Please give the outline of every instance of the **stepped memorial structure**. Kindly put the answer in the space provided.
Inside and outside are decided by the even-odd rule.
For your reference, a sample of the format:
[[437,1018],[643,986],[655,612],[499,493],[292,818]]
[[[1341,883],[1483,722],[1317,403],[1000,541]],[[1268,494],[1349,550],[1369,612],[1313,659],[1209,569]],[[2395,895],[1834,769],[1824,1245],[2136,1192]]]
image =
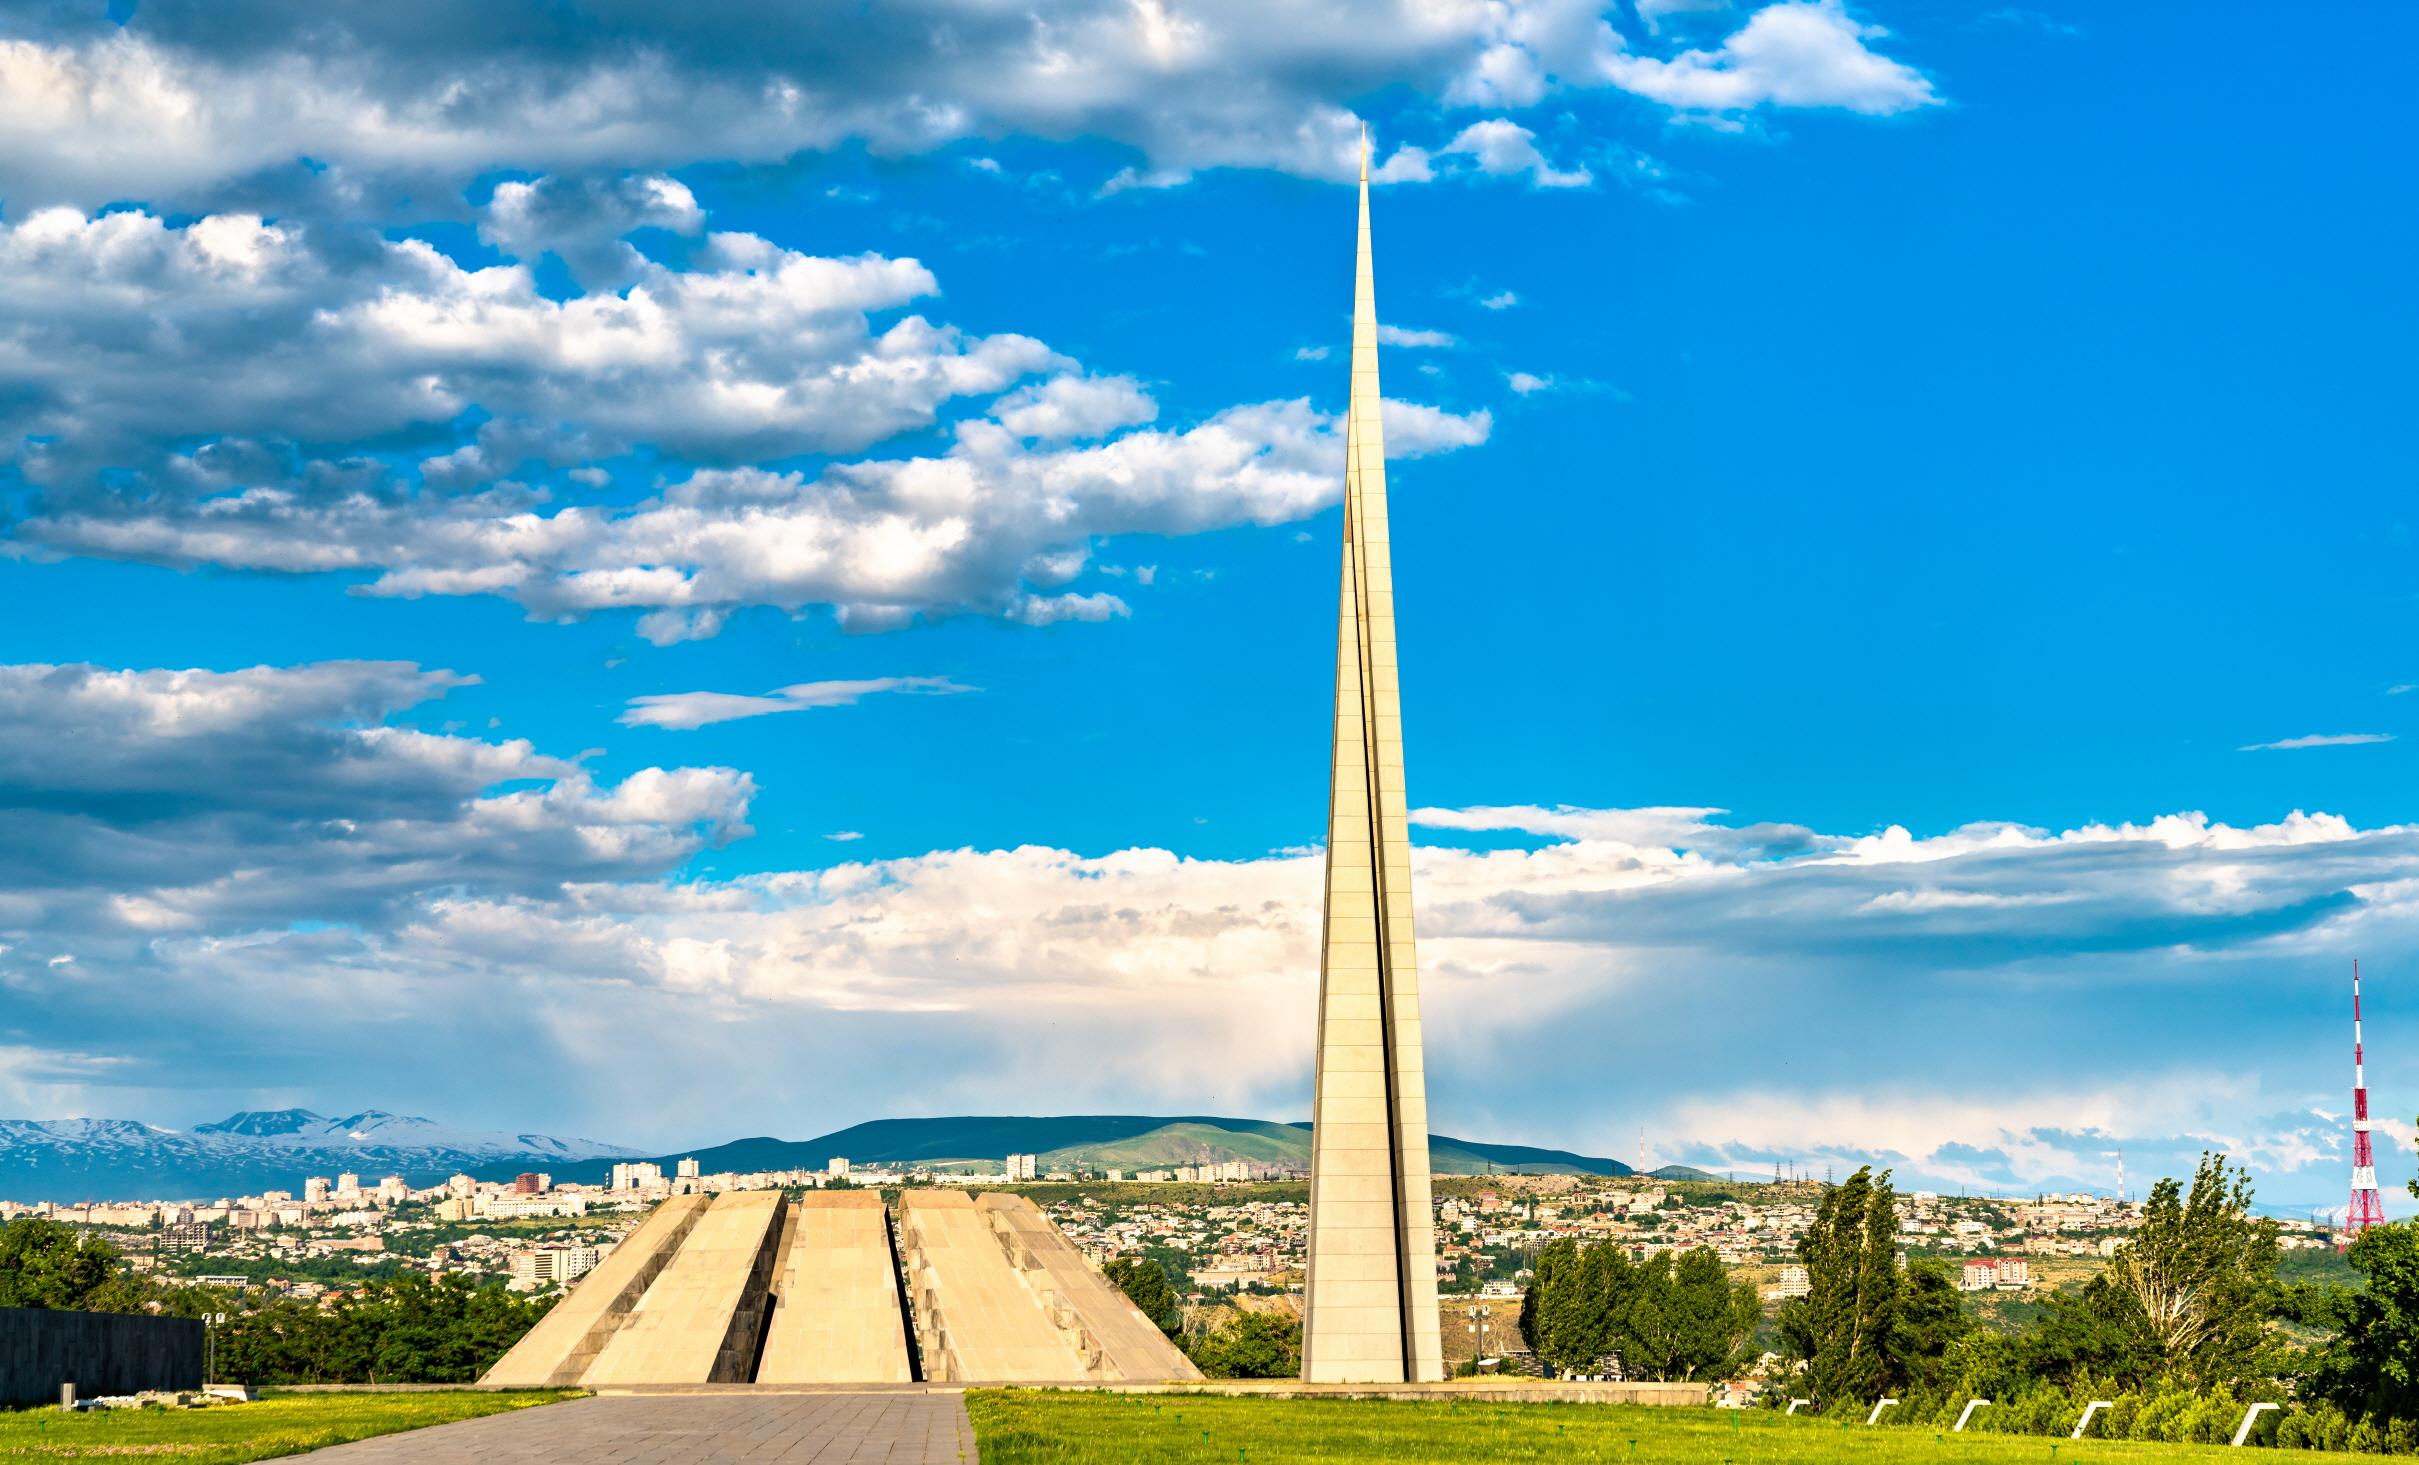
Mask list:
[[1444,1379],[1436,1285],[1427,1114],[1412,900],[1373,279],[1366,144],[1361,169],[1343,522],[1343,552],[1312,1146],[1312,1172],[1302,1374],[1310,1382],[1418,1382]]
[[1200,1379],[1200,1371],[1027,1200],[1015,1195],[910,1190],[894,1218],[877,1192],[839,1190],[788,1197],[774,1190],[678,1195],[660,1205],[483,1377],[488,1386],[605,1388],[675,1384],[1088,1383]]

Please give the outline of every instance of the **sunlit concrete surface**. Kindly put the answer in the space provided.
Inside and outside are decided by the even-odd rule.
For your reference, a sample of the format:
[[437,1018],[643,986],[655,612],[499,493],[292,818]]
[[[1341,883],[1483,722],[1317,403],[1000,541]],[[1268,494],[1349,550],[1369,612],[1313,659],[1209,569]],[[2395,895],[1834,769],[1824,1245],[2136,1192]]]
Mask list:
[[779,1191],[747,1191],[716,1194],[673,1258],[581,1379],[590,1388],[622,1383],[746,1382],[751,1376],[770,1295],[770,1279],[784,1202]]
[[1427,1114],[1413,912],[1377,349],[1367,163],[1361,177],[1348,421],[1344,536],[1314,1111],[1311,1204],[1306,1280],[1303,1377],[1312,1381],[1394,1382],[1442,1379],[1444,1371],[1436,1301]]
[[668,1263],[712,1198],[703,1194],[674,1197],[658,1207],[482,1378],[481,1383],[510,1387],[567,1386],[577,1384]]
[[1087,1377],[1104,1380],[1197,1380],[1200,1370],[1024,1196],[986,1192],[977,1202],[1019,1275],[1052,1322],[1071,1337],[1086,1366]]
[[886,1209],[876,1191],[810,1191],[792,1202],[774,1282],[775,1303],[755,1381],[760,1383],[907,1382],[911,1375]]
[[941,1382],[1059,1382],[1081,1380],[1087,1376],[1086,1364],[1069,1337],[1052,1322],[1016,1273],[985,1215],[965,1193],[954,1191],[908,1191],[899,1198],[898,1240],[908,1280],[925,1378]]

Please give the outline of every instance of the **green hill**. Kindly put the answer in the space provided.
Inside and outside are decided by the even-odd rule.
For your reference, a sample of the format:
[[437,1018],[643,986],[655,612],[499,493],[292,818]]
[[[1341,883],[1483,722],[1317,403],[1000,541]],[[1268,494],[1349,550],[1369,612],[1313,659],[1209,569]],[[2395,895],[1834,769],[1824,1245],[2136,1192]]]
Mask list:
[[1044,1167],[1080,1165],[1126,1171],[1238,1161],[1284,1166],[1306,1167],[1309,1153],[1304,1131],[1289,1125],[1248,1121],[1178,1120],[1109,1144],[1076,1144],[1036,1154]]
[[1649,1178],[1677,1181],[1718,1182],[1724,1178],[1695,1167],[1675,1164],[1664,1166],[1648,1172]]
[[[1009,1153],[1034,1153],[1045,1167],[1081,1164],[1129,1171],[1235,1161],[1308,1169],[1309,1125],[1215,1116],[1094,1115],[1090,1116],[963,1116],[872,1121],[805,1141],[755,1137],[653,1157],[668,1173],[679,1159],[695,1158],[706,1173],[825,1168],[831,1159],[845,1157],[858,1166],[969,1163],[997,1164]],[[1440,1174],[1559,1173],[1617,1176],[1632,1172],[1618,1161],[1551,1149],[1431,1136],[1431,1163]],[[608,1177],[610,1161],[554,1166],[557,1181],[600,1182]],[[477,1172],[481,1178],[509,1179],[513,1166]]]

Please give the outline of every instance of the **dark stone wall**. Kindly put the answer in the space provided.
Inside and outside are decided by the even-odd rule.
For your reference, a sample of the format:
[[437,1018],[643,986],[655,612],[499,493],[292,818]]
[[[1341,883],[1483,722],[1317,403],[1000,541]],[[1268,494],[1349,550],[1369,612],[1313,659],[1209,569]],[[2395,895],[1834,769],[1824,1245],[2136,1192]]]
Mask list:
[[0,1308],[0,1404],[57,1403],[61,1383],[74,1382],[80,1397],[199,1387],[204,1380],[204,1323],[192,1319],[40,1309]]

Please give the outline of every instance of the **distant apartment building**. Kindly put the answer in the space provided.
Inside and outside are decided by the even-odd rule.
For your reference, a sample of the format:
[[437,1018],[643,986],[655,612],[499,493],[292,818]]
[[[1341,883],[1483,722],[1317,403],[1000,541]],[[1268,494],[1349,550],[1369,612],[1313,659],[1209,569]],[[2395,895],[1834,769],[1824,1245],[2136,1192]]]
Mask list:
[[697,1159],[692,1157],[679,1160],[676,1166],[676,1177],[683,1179],[698,1179],[701,1174],[701,1165]]
[[845,1157],[832,1157],[827,1161],[826,1174],[829,1179],[847,1179],[851,1173],[851,1162]]
[[1029,1181],[1036,1178],[1037,1168],[1037,1158],[1033,1153],[1007,1155],[1005,1163],[1005,1174],[1010,1181]]
[[1784,1299],[1808,1296],[1811,1290],[1810,1276],[1807,1267],[1800,1265],[1791,1264],[1780,1267],[1777,1283],[1766,1294],[1769,1298]]
[[489,1218],[564,1217],[585,1217],[589,1198],[583,1193],[566,1193],[540,1194],[503,1193],[482,1195],[472,1200],[457,1199],[456,1203],[470,1207],[474,1214]]
[[600,1250],[590,1247],[545,1248],[513,1256],[511,1264],[512,1276],[530,1282],[568,1284],[596,1267],[600,1259]]
[[340,1197],[350,1198],[359,1195],[361,1190],[359,1174],[350,1172],[342,1172],[336,1177],[335,1194]]
[[408,1183],[399,1175],[391,1175],[380,1179],[378,1190],[382,1199],[388,1202],[398,1202],[408,1199],[410,1191]]
[[317,1203],[326,1201],[330,1197],[331,1181],[324,1177],[311,1177],[306,1179],[303,1196],[306,1203]]
[[450,1195],[457,1198],[466,1198],[475,1194],[477,1187],[475,1180],[467,1174],[457,1173],[448,1178],[446,1189]]
[[523,1172],[515,1176],[513,1183],[513,1192],[518,1195],[535,1195],[542,1194],[546,1188],[543,1177],[533,1172]]
[[634,1190],[663,1185],[664,1177],[660,1166],[650,1162],[620,1162],[613,1166],[611,1174],[611,1189],[618,1191]]
[[1999,1281],[1999,1263],[1989,1259],[1968,1259],[1962,1265],[1958,1286],[1961,1291],[1975,1291],[1990,1290],[1996,1287]]
[[206,1251],[211,1241],[211,1229],[205,1222],[184,1222],[164,1227],[161,1237],[164,1250],[189,1253]]

